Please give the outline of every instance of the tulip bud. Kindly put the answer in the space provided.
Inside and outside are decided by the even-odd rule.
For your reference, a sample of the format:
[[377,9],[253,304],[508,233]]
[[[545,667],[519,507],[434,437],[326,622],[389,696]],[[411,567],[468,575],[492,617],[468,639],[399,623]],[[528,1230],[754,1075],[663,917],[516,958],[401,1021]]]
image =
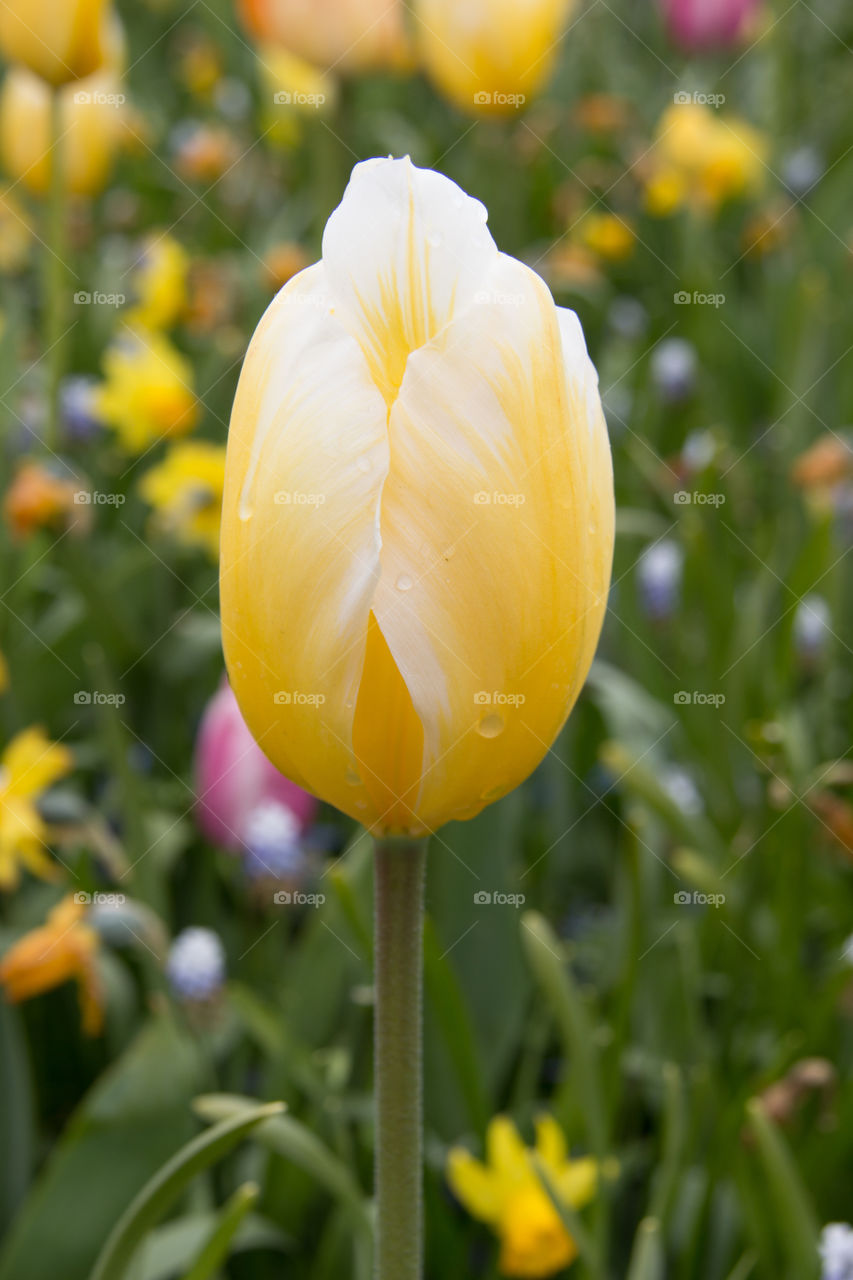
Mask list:
[[379,68],[405,68],[410,61],[404,18],[404,5],[397,0],[335,0],[240,0],[239,6],[247,26],[255,38],[283,48],[318,67],[343,72],[359,72]]
[[225,977],[225,952],[219,936],[212,930],[201,927],[188,927],[176,936],[170,949],[166,965],[168,979],[175,995],[189,1002],[206,1001],[217,995],[223,985]]
[[[109,69],[102,69],[91,76],[60,88],[61,141],[62,171],[67,190],[73,194],[90,196],[98,193],[106,183],[113,159],[122,138],[124,97],[117,73]],[[51,90],[45,82],[24,68],[14,67],[7,72],[0,90],[0,152],[5,170],[35,194],[43,197],[49,189],[51,169]]]
[[276,803],[295,817],[298,833],[313,820],[317,806],[314,798],[282,775],[261,751],[244,720],[230,685],[224,680],[219,690],[209,702],[202,718],[196,742],[194,768],[197,804],[196,817],[201,830],[209,840],[237,853],[247,846],[248,820],[263,804]]
[[672,40],[688,51],[700,51],[713,48],[725,48],[737,44],[745,37],[761,7],[761,0],[663,0],[662,7],[668,34]]
[[105,32],[109,25],[106,0],[3,0],[0,10],[0,52],[9,62],[19,64],[53,85],[61,85],[88,75],[102,64],[105,54]]
[[464,0],[416,0],[414,7],[417,46],[425,68],[443,94],[464,112],[487,115],[511,115],[537,95],[551,74],[571,7],[571,0],[530,0],[522,6],[507,0]]
[[556,307],[544,282],[530,268],[498,251],[486,228],[486,210],[442,175],[391,159],[360,163],[324,233],[322,261],[295,276],[273,300],[251,341],[238,388],[229,432],[221,546],[221,613],[228,674],[250,729],[283,773],[376,831],[423,833],[454,817],[471,816],[529,775],[561,728],[587,675],[604,615],[612,558],[614,509],[610,450],[595,376],[576,315]]

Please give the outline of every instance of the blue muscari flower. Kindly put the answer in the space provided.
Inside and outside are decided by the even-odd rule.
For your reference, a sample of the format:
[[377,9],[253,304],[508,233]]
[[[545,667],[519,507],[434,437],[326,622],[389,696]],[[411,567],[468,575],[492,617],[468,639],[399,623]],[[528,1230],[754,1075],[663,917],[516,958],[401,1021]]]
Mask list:
[[818,1249],[822,1263],[821,1280],[853,1280],[853,1230],[848,1224],[832,1223],[824,1226],[820,1239]]
[[211,998],[221,989],[225,976],[225,952],[219,936],[212,930],[201,927],[188,927],[175,937],[169,952],[166,968],[168,978],[175,995],[186,1001],[201,1001]]
[[653,621],[665,621],[672,617],[679,603],[683,564],[683,553],[681,547],[673,541],[664,539],[655,543],[644,551],[637,563],[637,572],[641,603],[646,615]]
[[305,874],[306,858],[300,842],[300,824],[293,812],[283,803],[271,800],[262,802],[248,814],[243,834],[246,873],[253,879],[272,878],[278,880],[299,881]]

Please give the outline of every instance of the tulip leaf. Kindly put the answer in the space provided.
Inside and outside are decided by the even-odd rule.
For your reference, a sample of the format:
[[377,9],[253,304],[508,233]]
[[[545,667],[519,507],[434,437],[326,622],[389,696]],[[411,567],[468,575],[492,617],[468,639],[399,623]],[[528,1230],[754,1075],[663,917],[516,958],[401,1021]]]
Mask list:
[[797,1276],[799,1280],[807,1280],[818,1273],[818,1224],[810,1198],[797,1170],[789,1148],[775,1124],[767,1114],[760,1100],[752,1099],[747,1105],[747,1121],[765,1177],[775,1205],[778,1230],[786,1245],[786,1253],[791,1265],[791,1274]]
[[478,1049],[465,1000],[451,964],[439,944],[433,922],[427,917],[424,930],[425,958],[425,986],[428,999],[445,1044],[468,1108],[471,1124],[480,1133],[484,1132],[488,1117],[488,1108],[483,1083],[483,1072]]
[[201,1171],[217,1161],[261,1122],[280,1112],[282,1103],[270,1103],[255,1107],[223,1121],[198,1135],[166,1163],[142,1189],[116,1224],[105,1244],[92,1274],[92,1280],[122,1280],[142,1239],[167,1211],[191,1180]]
[[664,1280],[665,1272],[665,1260],[659,1220],[649,1217],[640,1222],[636,1233],[626,1280]]
[[[140,1249],[137,1268],[138,1280],[173,1280],[179,1276],[183,1279],[187,1271],[211,1237],[219,1221],[219,1214],[213,1211],[205,1211],[186,1215],[157,1227],[151,1231]],[[280,1252],[289,1247],[288,1237],[278,1228],[264,1218],[250,1214],[239,1224],[230,1244],[230,1254],[253,1250],[274,1250]]]
[[664,1098],[663,1119],[663,1147],[661,1159],[656,1175],[651,1205],[650,1217],[659,1221],[665,1221],[676,1189],[684,1147],[686,1121],[682,1078],[678,1067],[672,1063],[665,1063],[663,1067]]
[[260,1189],[256,1183],[246,1182],[237,1189],[218,1213],[214,1228],[191,1267],[186,1273],[183,1280],[210,1280],[228,1256],[232,1242],[243,1221],[258,1199]]

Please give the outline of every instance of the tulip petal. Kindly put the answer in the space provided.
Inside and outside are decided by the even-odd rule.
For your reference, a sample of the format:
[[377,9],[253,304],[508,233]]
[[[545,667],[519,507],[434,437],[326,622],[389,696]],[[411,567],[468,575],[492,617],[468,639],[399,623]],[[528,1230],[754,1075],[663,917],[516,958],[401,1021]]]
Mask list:
[[338,322],[326,287],[323,266],[319,264],[293,277],[268,308],[246,356],[232,414],[226,469],[220,576],[224,647],[231,683],[249,727],[278,768],[297,783],[352,814],[368,807],[368,795],[354,771],[351,752],[354,709],[365,656],[369,614],[379,566],[379,500],[388,465],[387,411],[359,348]]
[[323,261],[345,325],[361,345],[373,376],[390,407],[402,381],[409,354],[432,339],[458,312],[472,301],[498,253],[486,226],[487,212],[483,205],[465,194],[453,181],[434,171],[416,168],[408,158],[397,160],[369,160],[356,165],[341,203],[328,220],[323,239]]
[[573,313],[558,312],[544,283],[524,265],[500,254],[479,302],[461,314],[435,339],[409,356],[400,392],[390,414],[391,465],[381,500],[382,572],[372,607],[424,728],[424,775],[416,813],[429,830],[451,817],[467,818],[527,776],[555,737],[577,697],[593,655],[604,612],[612,552],[613,504],[610,453],[594,372]]

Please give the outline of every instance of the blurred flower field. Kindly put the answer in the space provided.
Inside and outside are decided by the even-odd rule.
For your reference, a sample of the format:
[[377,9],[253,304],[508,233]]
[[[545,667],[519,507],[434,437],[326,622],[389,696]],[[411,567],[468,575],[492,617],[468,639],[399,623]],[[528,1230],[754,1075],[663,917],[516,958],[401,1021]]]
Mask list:
[[[467,821],[451,821],[431,836],[426,884],[424,1070],[426,1276],[662,1280],[852,1280],[853,1265],[853,800],[850,549],[853,544],[853,129],[848,108],[853,17],[841,0],[583,1],[415,0],[407,7],[368,0],[162,0],[57,6],[36,0],[0,11],[0,513],[0,1280],[368,1279],[373,1250],[373,964],[371,839],[356,822],[279,774],[252,737],[224,674],[217,578],[228,422],[247,343],[275,293],[322,255],[324,230],[358,160],[395,155],[444,174],[486,206],[493,240],[544,278],[559,305],[577,311],[599,380],[616,476],[616,552],[603,636],[577,708],[530,778]],[[525,497],[482,491],[482,507]]]

